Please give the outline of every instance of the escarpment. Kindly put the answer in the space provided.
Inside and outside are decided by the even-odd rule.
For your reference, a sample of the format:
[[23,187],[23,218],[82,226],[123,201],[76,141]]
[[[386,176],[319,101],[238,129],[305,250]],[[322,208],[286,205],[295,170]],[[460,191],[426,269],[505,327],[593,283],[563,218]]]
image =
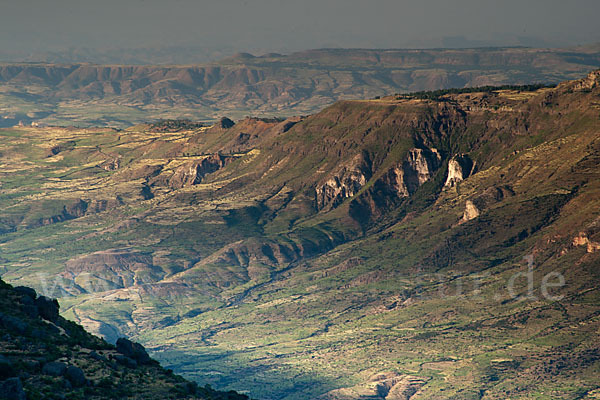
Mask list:
[[[391,96],[370,100],[340,102],[315,115],[287,120],[248,118],[236,122],[220,121],[215,127],[154,132],[144,124],[125,131],[17,128],[0,132],[0,161],[5,167],[0,174],[0,269],[16,283],[41,286],[37,272],[46,271],[48,291],[65,297],[63,313],[114,342],[123,333],[143,342],[153,354],[202,382],[205,373],[218,388],[248,388],[255,398],[280,398],[279,388],[297,398],[437,398],[487,397],[503,398],[533,383],[542,374],[553,387],[539,387],[539,393],[567,388],[559,398],[571,398],[580,377],[556,374],[555,363],[567,353],[584,377],[596,359],[598,257],[600,253],[598,86],[585,79],[556,87],[486,88]],[[516,301],[506,286],[509,276],[523,276],[523,255],[535,255],[536,302]],[[564,302],[546,301],[538,282],[554,270],[564,275],[567,286],[550,286],[551,295],[564,296]],[[63,209],[74,218],[28,228],[19,223],[62,214]],[[527,296],[526,279],[520,279],[514,294]],[[327,370],[332,354],[340,368],[336,377]],[[48,145],[67,144],[54,156],[47,155]],[[119,369],[134,365],[133,360],[113,359]],[[520,369],[524,348],[535,353]],[[119,159],[119,166],[100,167],[106,159]],[[20,327],[17,320],[1,318],[11,329]],[[598,384],[589,376],[586,386],[594,389]],[[328,382],[314,382],[314,376],[327,376]],[[22,310],[36,313],[30,301]],[[281,378],[291,373],[302,382]],[[531,337],[539,338],[539,346],[531,346]],[[563,338],[574,344],[565,348]]]
[[436,149],[410,149],[405,159],[400,163],[391,168],[375,184],[377,185],[380,181],[380,186],[388,190],[393,195],[400,197],[407,197],[415,193],[417,189],[431,178],[441,165],[441,156]]
[[355,157],[346,165],[320,185],[315,189],[316,205],[318,211],[327,208],[334,208],[348,198],[355,196],[360,190],[370,179],[372,175],[372,163],[367,153],[361,153]]

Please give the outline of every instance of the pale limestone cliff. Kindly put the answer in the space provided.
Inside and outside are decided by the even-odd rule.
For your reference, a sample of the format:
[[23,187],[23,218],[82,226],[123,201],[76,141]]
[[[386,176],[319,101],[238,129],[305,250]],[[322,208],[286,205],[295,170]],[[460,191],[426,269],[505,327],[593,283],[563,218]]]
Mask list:
[[[385,196],[392,198],[410,197],[421,185],[430,180],[441,165],[441,157],[436,149],[419,149],[415,148],[409,150],[404,159],[390,168],[375,182],[374,186]],[[347,198],[355,196],[367,183],[372,176],[371,163],[367,156],[361,154],[353,159],[347,166],[342,167],[338,173],[330,177],[315,189],[316,205],[318,209],[333,208],[340,204]]]
[[472,175],[475,167],[475,163],[466,155],[456,155],[450,159],[448,166],[448,173],[447,178],[445,184],[446,187],[453,187],[457,185],[457,183],[462,181]]
[[335,175],[330,177],[322,184],[315,189],[316,207],[320,210],[326,208],[333,208],[340,204],[347,198],[354,197],[372,176],[371,163],[367,155],[361,154],[354,158],[351,162],[341,168]]
[[398,197],[407,197],[413,194],[421,185],[429,180],[441,165],[441,157],[436,149],[410,149],[404,161],[391,168],[382,178],[387,185],[396,193]]
[[466,222],[476,218],[480,215],[480,211],[472,201],[468,200],[466,202],[465,208],[461,222]]

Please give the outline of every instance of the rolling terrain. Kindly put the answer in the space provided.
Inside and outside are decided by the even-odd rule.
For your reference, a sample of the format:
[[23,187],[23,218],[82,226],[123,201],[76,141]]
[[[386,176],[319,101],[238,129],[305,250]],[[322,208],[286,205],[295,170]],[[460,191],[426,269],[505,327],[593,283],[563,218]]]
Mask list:
[[110,400],[118,398],[139,399],[199,399],[222,400],[247,400],[249,397],[232,392],[218,392],[208,387],[201,388],[164,368],[150,358],[143,347],[125,339],[120,339],[115,346],[86,332],[82,327],[59,316],[58,303],[54,300],[37,294],[35,290],[27,287],[13,287],[0,280],[0,398],[12,400],[56,399],[105,399]]
[[153,356],[177,372],[220,389],[248,390],[252,397],[264,399],[574,399],[591,399],[600,397],[600,296],[598,292],[600,239],[600,70],[584,78],[549,87],[457,90],[389,96],[371,100],[340,101],[311,116],[276,119],[245,118],[235,123],[225,117],[209,128],[182,123],[141,124],[124,130],[105,128],[6,128],[0,130],[0,263],[5,281],[33,286],[42,294],[59,297],[62,315],[113,341],[123,334],[143,343]]
[[324,49],[299,52],[288,55],[268,54],[258,57],[243,53],[209,64],[181,66],[62,64],[25,63],[21,64],[0,64],[0,126],[10,127],[19,123],[68,126],[108,126],[126,128],[133,124],[161,118],[183,118],[214,122],[225,114],[237,119],[250,115],[265,117],[313,114],[341,99],[362,99],[407,92],[488,85],[550,83],[579,78],[600,65],[600,52],[597,45],[570,49],[492,48],[442,50],[390,50]]

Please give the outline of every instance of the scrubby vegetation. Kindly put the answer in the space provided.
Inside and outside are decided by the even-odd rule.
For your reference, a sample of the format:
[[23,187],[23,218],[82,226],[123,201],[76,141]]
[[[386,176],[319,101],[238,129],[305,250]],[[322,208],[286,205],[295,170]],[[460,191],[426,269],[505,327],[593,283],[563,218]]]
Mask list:
[[188,399],[243,400],[249,398],[234,392],[225,393],[216,391],[207,386],[203,388],[176,375],[172,371],[161,368],[157,362],[149,358],[143,348],[121,338],[116,347],[97,337],[90,335],[80,326],[58,316],[58,304],[42,296],[38,297],[33,289],[22,287],[14,288],[0,280],[0,382],[1,396],[12,400],[71,399],[169,399],[184,398]]
[[198,122],[193,122],[188,119],[170,119],[162,120],[162,119],[155,122],[150,125],[149,130],[153,132],[176,132],[188,130],[196,130],[205,127],[204,123]]
[[431,91],[422,91],[403,94],[397,94],[396,97],[398,100],[403,99],[425,99],[438,101],[443,100],[444,97],[450,95],[477,93],[485,93],[489,94],[493,92],[502,91],[533,92],[545,88],[555,88],[556,84],[543,84],[518,85],[481,86],[474,87],[442,89]]
[[[143,343],[152,355],[182,376],[219,389],[248,390],[253,397],[266,399],[347,398],[388,398],[414,392],[425,398],[467,399],[492,398],[593,398],[598,394],[599,350],[600,174],[599,73],[584,79],[534,91],[500,90],[445,95],[450,101],[386,98],[364,101],[341,101],[310,117],[268,122],[253,118],[199,131],[151,132],[145,124],[119,132],[108,129],[14,128],[1,130],[0,251],[4,280],[36,286],[40,293],[59,295],[62,315],[112,340],[123,334]],[[532,285],[527,280],[529,254],[533,256]],[[108,386],[113,376],[101,376],[97,387]],[[48,150],[65,143],[64,150],[50,156]],[[554,286],[542,289],[546,276]],[[174,384],[160,373],[160,381]]]

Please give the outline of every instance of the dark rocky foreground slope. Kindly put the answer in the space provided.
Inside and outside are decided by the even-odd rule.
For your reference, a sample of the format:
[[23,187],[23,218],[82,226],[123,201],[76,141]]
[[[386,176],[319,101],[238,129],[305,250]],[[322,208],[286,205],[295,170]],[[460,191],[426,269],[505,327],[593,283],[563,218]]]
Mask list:
[[184,124],[140,125],[129,129],[23,128],[1,129],[0,256],[4,280],[36,287],[40,293],[60,297],[62,315],[113,341],[120,336],[132,337],[144,344],[151,354],[187,377],[225,389],[243,388],[263,399],[500,399],[513,398],[592,399],[599,394],[600,273],[600,71],[583,78],[550,87],[493,88],[442,91],[359,101],[341,101],[314,115],[283,120],[247,118],[234,123],[226,118],[210,128]]
[[237,119],[247,115],[286,116],[314,113],[340,99],[362,99],[403,92],[489,85],[544,83],[556,83],[568,79],[576,79],[600,65],[600,53],[596,47],[566,49],[495,48],[443,50],[385,50],[329,49],[304,51],[285,56],[272,54],[261,57],[242,54],[209,65],[177,66],[61,64],[0,64],[0,126],[13,126],[21,121],[26,124],[34,123],[83,126],[113,126],[126,127],[132,124],[159,118],[185,117],[194,119],[213,120],[225,112]]
[[0,280],[0,399],[15,400],[60,399],[202,399],[243,400],[249,398],[234,392],[217,392],[208,387],[202,388],[161,367],[158,362],[152,360],[142,346],[122,338],[114,346],[88,333],[80,326],[59,316],[59,306],[57,301],[43,296],[37,296],[35,290],[25,287],[13,287]]

